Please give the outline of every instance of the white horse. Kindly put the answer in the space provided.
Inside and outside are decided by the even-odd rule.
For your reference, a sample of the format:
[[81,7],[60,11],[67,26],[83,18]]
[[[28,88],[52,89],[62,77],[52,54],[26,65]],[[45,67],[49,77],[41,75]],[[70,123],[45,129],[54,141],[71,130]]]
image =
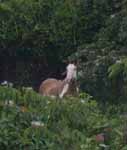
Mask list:
[[55,96],[62,98],[63,98],[64,95],[73,95],[77,93],[78,91],[77,82],[76,84],[77,72],[77,67],[73,64],[69,64],[66,69],[67,70],[67,74],[64,80],[58,80],[53,78],[49,78],[43,81],[40,86],[39,91],[39,93],[43,95],[44,96],[57,97]]

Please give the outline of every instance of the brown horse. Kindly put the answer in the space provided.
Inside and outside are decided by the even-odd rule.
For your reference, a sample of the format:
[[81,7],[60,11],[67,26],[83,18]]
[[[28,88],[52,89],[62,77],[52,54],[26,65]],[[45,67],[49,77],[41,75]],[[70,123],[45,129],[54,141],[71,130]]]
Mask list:
[[43,95],[43,96],[47,96],[56,97],[56,96],[61,98],[65,95],[73,95],[78,92],[77,84],[76,83],[77,71],[77,67],[73,64],[69,64],[67,67],[67,74],[64,80],[58,80],[53,78],[49,78],[43,81],[40,86],[39,91],[39,93]]

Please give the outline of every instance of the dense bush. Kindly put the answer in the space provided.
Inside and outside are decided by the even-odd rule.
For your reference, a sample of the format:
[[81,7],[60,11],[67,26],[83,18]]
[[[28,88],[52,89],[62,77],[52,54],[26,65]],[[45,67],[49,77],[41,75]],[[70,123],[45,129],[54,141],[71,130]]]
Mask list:
[[123,31],[126,31],[126,9],[125,5],[127,0],[118,1],[110,0],[104,0],[100,2],[99,0],[79,0],[76,2],[73,0],[64,1],[62,0],[58,1],[50,0],[49,1],[43,0],[27,0],[29,1],[21,0],[2,0],[0,3],[0,21],[1,19],[0,28],[0,46],[1,50],[0,53],[1,55],[16,56],[41,56],[49,62],[52,61],[61,61],[72,53],[74,53],[79,46],[83,45],[85,46],[89,44],[96,44],[98,48],[117,48],[126,46],[126,33]]
[[114,88],[113,87],[114,92],[117,97],[117,98],[119,101],[120,102],[122,100],[126,100],[127,96],[127,91],[126,93],[127,87],[127,57],[123,58],[125,59],[121,59],[117,61],[112,65],[110,66],[108,70],[109,72],[109,79],[110,79],[112,83]]
[[43,97],[39,95],[30,89],[22,88],[21,90],[17,90],[12,88],[4,87],[0,87],[0,144],[1,150],[9,149],[20,150],[30,149],[31,150],[39,149],[50,150],[87,150],[97,150],[106,149],[117,150],[124,148],[123,134],[122,130],[124,121],[115,111],[112,115],[107,112],[103,113],[99,108],[96,101],[92,99],[92,97],[87,94],[82,94],[78,97],[69,97],[61,100],[57,99],[51,99],[47,97]]

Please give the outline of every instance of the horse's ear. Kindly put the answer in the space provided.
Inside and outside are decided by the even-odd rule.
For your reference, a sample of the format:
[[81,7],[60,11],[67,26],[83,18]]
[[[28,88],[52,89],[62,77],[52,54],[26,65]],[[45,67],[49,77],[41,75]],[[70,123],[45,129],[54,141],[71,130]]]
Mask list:
[[74,60],[68,60],[68,64],[72,64],[76,65],[76,61]]
[[74,64],[75,66],[79,66],[79,60],[75,60],[67,59],[63,61],[64,63],[68,65],[69,64]]
[[76,60],[72,62],[74,65],[78,67],[79,65],[79,64],[78,60]]

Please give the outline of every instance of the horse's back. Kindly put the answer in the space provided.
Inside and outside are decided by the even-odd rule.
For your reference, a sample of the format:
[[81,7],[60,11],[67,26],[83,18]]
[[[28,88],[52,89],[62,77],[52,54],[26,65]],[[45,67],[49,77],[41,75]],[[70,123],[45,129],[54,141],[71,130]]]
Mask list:
[[48,96],[53,95],[57,96],[59,92],[59,88],[58,88],[61,83],[61,81],[56,79],[50,78],[45,80],[41,83],[41,85],[39,89],[39,93],[45,96]]

